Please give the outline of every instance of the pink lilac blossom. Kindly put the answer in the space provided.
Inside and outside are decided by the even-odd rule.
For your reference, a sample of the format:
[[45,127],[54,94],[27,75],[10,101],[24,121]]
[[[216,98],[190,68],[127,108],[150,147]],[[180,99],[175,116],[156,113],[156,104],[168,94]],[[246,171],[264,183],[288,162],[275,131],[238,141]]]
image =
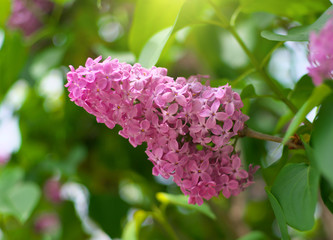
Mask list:
[[48,0],[13,0],[12,7],[12,12],[10,18],[8,22],[8,26],[13,29],[18,29],[22,30],[25,36],[29,36],[42,27],[42,19],[47,13],[51,12],[54,4]]
[[319,85],[326,79],[333,79],[333,46],[332,42],[333,36],[333,17],[327,21],[327,22],[318,34],[314,32],[310,33],[309,44],[309,52],[308,59],[310,63],[310,67],[308,67],[309,74],[312,78],[315,85]]
[[244,126],[244,122],[249,118],[239,110],[244,106],[238,93],[234,92],[228,84],[217,88],[201,84],[201,76],[192,76],[187,79],[181,77],[174,79],[168,76],[165,68],[152,67],[149,71],[138,64],[131,65],[126,63],[121,63],[116,59],[108,58],[101,62],[102,56],[95,59],[88,58],[84,67],[80,66],[76,70],[72,65],[67,75],[68,83],[64,86],[68,87],[70,99],[90,113],[96,116],[98,122],[103,123],[111,129],[117,124],[122,127],[119,134],[127,139],[135,147],[146,141],[147,145],[146,153],[153,166],[152,173],[166,178],[173,177],[173,181],[178,185],[183,193],[189,196],[189,203],[201,205],[204,199],[209,199],[222,193],[226,198],[238,194],[253,182],[253,175],[258,168],[251,168],[249,173],[242,169],[239,154],[235,152],[232,139]]
[[60,220],[58,215],[54,213],[45,213],[41,214],[35,219],[34,228],[37,233],[44,234],[54,234],[60,229],[61,225]]
[[61,189],[61,184],[57,179],[53,178],[52,178],[50,179],[49,179],[45,182],[43,190],[46,198],[48,200],[51,202],[56,204],[62,202],[61,193],[60,195]]

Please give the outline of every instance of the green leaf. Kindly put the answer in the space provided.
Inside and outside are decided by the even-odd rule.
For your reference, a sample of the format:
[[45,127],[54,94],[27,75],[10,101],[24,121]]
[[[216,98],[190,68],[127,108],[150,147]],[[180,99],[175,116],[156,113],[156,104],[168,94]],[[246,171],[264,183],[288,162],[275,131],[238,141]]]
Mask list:
[[39,187],[36,184],[32,183],[21,183],[23,184],[18,184],[12,189],[8,192],[8,196],[7,197],[10,204],[12,208],[12,213],[23,223],[29,218],[33,210],[37,204],[40,198],[41,194]]
[[332,175],[333,163],[332,159],[333,153],[333,149],[332,145],[333,141],[333,126],[332,122],[333,118],[333,93],[323,102],[318,114],[318,118],[316,120],[314,124],[313,133],[311,139],[316,165],[324,177],[329,181],[332,186],[333,184],[333,173]]
[[164,47],[172,33],[174,28],[174,26],[165,29],[159,32],[149,39],[149,40],[144,47],[141,53],[138,61],[143,67],[150,68],[156,64],[161,54]]
[[288,230],[286,220],[284,213],[278,201],[271,192],[267,186],[265,189],[265,190],[267,194],[273,210],[279,227],[281,234],[281,239],[284,240],[290,240],[290,235],[289,237]]
[[314,89],[314,90],[309,99],[305,102],[301,108],[297,113],[289,126],[287,131],[283,139],[283,144],[285,144],[294,133],[295,133],[299,126],[304,120],[306,116],[311,110],[322,102],[325,97],[329,95],[332,91],[327,85],[323,84]]
[[8,17],[10,13],[11,7],[11,0],[3,0],[1,1],[0,14],[0,28],[4,27]]
[[330,184],[325,178],[321,178],[320,185],[320,189],[321,197],[323,201],[326,206],[330,211],[332,214],[333,212],[333,188]]
[[[276,41],[308,41],[310,32],[316,31],[317,32],[320,30],[331,16],[330,13],[333,9],[333,6],[331,6],[312,24],[308,26],[295,27],[295,28],[290,29],[286,35],[282,35],[274,33],[275,32],[265,31],[261,32],[261,36],[269,40]],[[302,1],[298,3],[302,4],[304,2]],[[316,4],[316,2],[313,3]]]
[[170,204],[170,203],[175,205],[180,206],[200,212],[209,217],[212,219],[216,219],[215,215],[214,214],[206,203],[203,203],[201,206],[189,204],[188,201],[188,197],[187,197],[183,195],[174,195],[161,192],[160,192],[156,194],[156,198],[162,203]]
[[254,86],[251,84],[250,84],[246,86],[242,91],[240,95],[241,97],[241,99],[252,98],[258,97],[257,96],[257,94],[256,94]]
[[[146,24],[145,28],[154,29],[155,28],[160,30],[154,33],[149,32],[150,35],[146,35],[150,37],[148,41],[144,42],[144,46],[140,54],[138,62],[144,67],[149,68],[156,64],[165,46],[173,33],[187,26],[194,24],[202,23],[203,20],[207,19],[208,16],[205,15],[205,11],[210,5],[206,1],[200,0],[182,0],[177,3],[172,5],[172,11],[178,9],[177,14],[170,18],[169,8],[164,14],[160,12],[158,13],[159,15],[158,21],[152,22],[147,22],[145,21],[140,25],[140,29],[145,27],[142,24]],[[162,28],[163,24],[158,25],[160,26],[155,26],[158,22],[163,20],[165,18],[169,19],[174,19],[174,21],[169,23],[167,27]],[[142,32],[140,36],[136,35],[133,38],[136,46],[140,40]],[[161,1],[155,1],[154,4],[162,5],[165,0]],[[132,50],[134,52],[142,48],[142,46],[138,46],[137,48],[133,47]],[[130,45],[131,43],[131,37],[130,39]],[[133,24],[133,28],[135,27]]]
[[294,104],[295,106],[299,108],[308,100],[315,87],[310,76],[306,75],[304,75],[297,83],[294,88],[292,92],[291,91],[288,97]]
[[154,34],[168,27],[173,26],[178,15],[179,11],[185,0],[158,0],[160,1],[152,0],[138,0],[136,3],[136,7],[133,20],[129,38],[129,46],[131,50],[137,57],[146,43]]
[[274,162],[273,164],[266,168],[262,168],[262,173],[267,185],[272,185],[273,183],[280,171],[288,161],[289,150],[287,146],[285,146],[283,150],[283,153],[281,157],[278,161]]
[[257,231],[253,231],[249,233],[244,236],[241,237],[236,240],[269,240],[269,239],[263,232]]
[[149,215],[150,214],[142,210],[139,210],[134,213],[133,219],[126,224],[123,231],[122,236],[121,238],[124,240],[134,240],[139,239],[139,233],[141,226],[143,222]]
[[301,1],[297,0],[278,0],[280,1],[272,0],[240,0],[241,10],[246,13],[259,12],[267,12],[282,16],[294,17],[303,16],[310,13],[323,11],[328,4],[323,1],[319,1],[305,0]]
[[17,182],[21,181],[24,175],[24,173],[22,169],[18,168],[14,168],[6,167],[0,174],[0,192],[3,193],[4,193],[11,189]]
[[311,167],[304,163],[298,163],[296,164],[288,164],[281,170],[274,183],[271,189],[271,192],[275,197],[279,203],[284,213],[286,221],[290,226],[302,231],[310,230],[314,225],[314,215],[317,199],[319,180],[319,173],[315,168]]

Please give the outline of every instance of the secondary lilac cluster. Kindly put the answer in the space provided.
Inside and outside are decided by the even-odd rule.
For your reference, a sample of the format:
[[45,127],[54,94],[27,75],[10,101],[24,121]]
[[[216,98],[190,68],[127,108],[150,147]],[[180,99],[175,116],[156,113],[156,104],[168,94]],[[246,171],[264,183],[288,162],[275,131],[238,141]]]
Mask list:
[[10,18],[8,22],[9,27],[22,30],[25,36],[29,36],[37,30],[42,26],[42,18],[53,9],[53,5],[54,5],[51,1],[47,0],[13,0],[12,7],[12,12]]
[[154,166],[152,171],[154,175],[160,175],[165,178],[173,177],[173,181],[179,186],[184,194],[189,196],[189,203],[202,205],[204,199],[209,199],[222,193],[226,198],[239,193],[253,182],[253,175],[257,168],[250,166],[249,173],[242,169],[239,154],[235,152],[232,139],[244,126],[244,122],[249,118],[240,111],[243,104],[238,93],[232,91],[231,87],[227,85],[216,88],[200,84],[200,76],[193,76],[188,79],[181,77],[174,79],[167,75],[167,69],[154,67],[148,70],[137,64],[120,63],[117,59],[108,58],[101,63],[101,58],[101,56],[94,60],[90,58],[86,61],[85,67],[80,66],[77,70],[70,66],[71,71],[67,74],[69,95],[70,99],[90,113],[97,117],[97,121],[112,129],[117,124],[123,127],[119,134],[127,139],[135,147],[144,142],[148,143],[146,153]]
[[330,18],[318,34],[314,32],[310,33],[309,44],[309,52],[308,59],[310,63],[310,67],[308,68],[309,74],[312,78],[315,85],[319,85],[326,79],[333,79],[333,46],[332,42],[333,36],[333,18]]

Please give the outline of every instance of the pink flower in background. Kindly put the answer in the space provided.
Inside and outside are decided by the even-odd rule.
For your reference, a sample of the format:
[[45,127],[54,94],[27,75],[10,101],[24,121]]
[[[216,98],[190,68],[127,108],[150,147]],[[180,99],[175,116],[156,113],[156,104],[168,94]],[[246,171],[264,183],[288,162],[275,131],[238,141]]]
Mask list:
[[310,63],[310,67],[308,67],[309,74],[312,78],[315,85],[319,85],[326,79],[333,79],[333,43],[332,45],[333,39],[333,17],[327,21],[327,22],[318,34],[314,32],[310,33],[309,44],[309,52],[308,59]]
[[34,228],[37,233],[46,234],[55,234],[60,228],[60,220],[58,215],[54,213],[44,213],[40,215],[35,219]]
[[47,180],[44,186],[44,194],[46,198],[47,199],[51,202],[54,203],[60,203],[62,200],[60,193],[61,187],[61,183],[57,180],[53,178],[52,178],[48,180]]
[[146,141],[148,158],[153,164],[153,175],[160,175],[165,178],[173,177],[174,182],[179,186],[184,194],[189,196],[189,203],[202,205],[204,199],[209,199],[221,193],[226,197],[238,194],[252,183],[253,173],[249,174],[242,169],[238,154],[234,152],[233,138],[244,126],[244,122],[249,118],[240,111],[243,104],[238,93],[234,92],[229,85],[214,88],[200,83],[200,76],[193,76],[188,79],[181,77],[174,79],[166,75],[167,69],[154,67],[146,69],[137,64],[133,66],[126,63],[121,63],[116,59],[108,58],[101,62],[102,58],[94,59],[89,58],[84,67],[80,66],[77,70],[71,66],[67,75],[68,83],[64,86],[68,87],[70,99],[90,113],[96,116],[98,122],[104,123],[111,129],[117,124],[122,127],[119,134],[127,139],[135,147]]
[[12,7],[12,12],[10,18],[8,22],[9,27],[13,29],[18,29],[22,30],[25,36],[29,36],[43,26],[43,19],[47,13],[49,13],[52,9],[54,4],[48,0],[13,0]]

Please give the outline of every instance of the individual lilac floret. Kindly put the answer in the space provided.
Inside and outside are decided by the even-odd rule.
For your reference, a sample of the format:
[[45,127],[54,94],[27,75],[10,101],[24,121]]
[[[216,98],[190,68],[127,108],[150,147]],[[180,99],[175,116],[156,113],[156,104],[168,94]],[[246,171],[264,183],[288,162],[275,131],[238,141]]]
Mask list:
[[146,141],[148,158],[153,164],[153,175],[160,175],[165,178],[173,177],[173,181],[178,185],[184,194],[189,196],[189,203],[202,205],[204,199],[209,199],[222,193],[226,198],[238,194],[253,182],[253,175],[256,169],[249,173],[242,169],[239,155],[235,152],[233,139],[244,126],[244,122],[249,118],[240,111],[243,105],[238,93],[234,92],[229,85],[222,86],[215,88],[201,84],[200,76],[193,76],[188,79],[181,77],[174,79],[167,75],[167,69],[154,67],[146,69],[137,64],[133,66],[126,63],[121,63],[116,59],[108,58],[101,62],[102,58],[98,57],[94,60],[89,58],[85,65],[76,69],[70,65],[70,71],[67,75],[68,83],[64,86],[68,87],[70,99],[90,113],[96,116],[98,122],[103,123],[111,129],[117,124],[122,127],[119,134],[127,139],[135,147]]
[[54,4],[48,0],[13,0],[12,7],[12,12],[8,24],[10,28],[22,30],[25,36],[29,36],[42,27],[42,18],[48,13],[52,10]]
[[333,36],[333,18],[330,18],[318,34],[314,32],[310,33],[309,44],[309,52],[308,59],[310,63],[310,67],[308,67],[309,74],[312,78],[315,85],[319,85],[326,79],[333,79],[333,46],[332,42]]

